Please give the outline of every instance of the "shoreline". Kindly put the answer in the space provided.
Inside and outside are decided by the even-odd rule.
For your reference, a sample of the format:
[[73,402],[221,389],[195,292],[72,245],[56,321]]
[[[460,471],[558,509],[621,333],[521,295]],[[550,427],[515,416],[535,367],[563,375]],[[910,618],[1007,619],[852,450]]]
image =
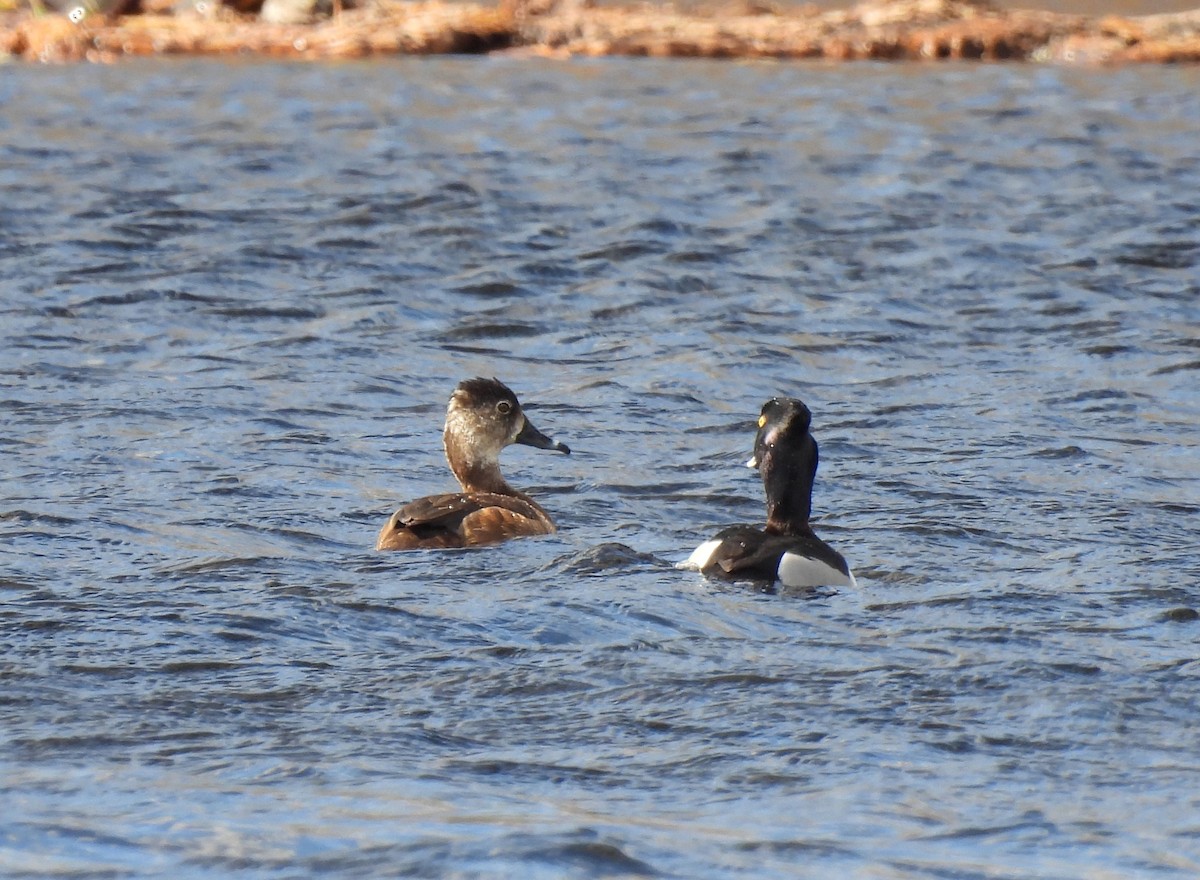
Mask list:
[[378,1],[305,23],[273,23],[226,6],[211,7],[201,0],[195,6],[119,16],[84,13],[82,5],[67,13],[0,12],[0,58],[39,62],[116,62],[123,58],[166,55],[209,56],[230,55],[322,60],[404,55],[513,53],[554,58],[611,56],[852,61],[856,60],[919,61],[964,60],[1077,64],[1200,63],[1200,7],[1186,12],[1138,16],[1085,15],[1002,8],[974,0],[871,0],[844,10],[782,9],[749,0],[716,12],[683,12],[667,6],[595,7],[582,0],[519,0],[494,6],[467,3]]

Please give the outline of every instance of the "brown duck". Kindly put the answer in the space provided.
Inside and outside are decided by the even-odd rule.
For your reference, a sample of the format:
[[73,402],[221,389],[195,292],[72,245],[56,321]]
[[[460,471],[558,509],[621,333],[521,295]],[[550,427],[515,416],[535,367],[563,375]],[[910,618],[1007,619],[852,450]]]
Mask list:
[[442,438],[448,465],[462,487],[462,492],[433,495],[409,502],[392,515],[379,533],[376,550],[403,550],[429,548],[450,548],[490,544],[514,538],[555,533],[556,527],[547,512],[529,496],[511,487],[501,474],[498,461],[500,451],[513,443],[570,453],[570,449],[541,433],[526,417],[515,394],[497,379],[475,378],[462,381],[451,394]]

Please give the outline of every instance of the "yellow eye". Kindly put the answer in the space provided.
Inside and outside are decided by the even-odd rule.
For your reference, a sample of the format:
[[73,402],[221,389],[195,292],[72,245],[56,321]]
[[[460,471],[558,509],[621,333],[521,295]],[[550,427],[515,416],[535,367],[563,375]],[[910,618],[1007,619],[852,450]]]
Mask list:
[[500,401],[497,405],[497,411],[502,414],[509,414],[512,408],[511,405],[508,401]]
[[767,418],[765,415],[760,415],[758,422],[758,427],[762,427],[766,424]]

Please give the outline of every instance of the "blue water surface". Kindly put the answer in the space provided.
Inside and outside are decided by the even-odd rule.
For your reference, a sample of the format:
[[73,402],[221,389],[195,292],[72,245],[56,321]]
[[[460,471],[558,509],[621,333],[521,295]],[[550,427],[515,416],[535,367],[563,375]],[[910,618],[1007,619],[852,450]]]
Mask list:
[[[1200,875],[1200,393],[1200,70],[540,60],[493,57],[327,65],[179,60],[96,67],[10,67],[0,81],[0,463],[0,874],[10,877],[851,878],[1189,878]],[[455,382],[494,374],[516,389],[535,424],[574,449],[570,458],[519,447],[504,454],[505,474],[553,513],[560,533],[483,550],[383,555],[371,551],[378,526],[401,501],[454,487],[441,455],[441,415]],[[709,581],[671,565],[726,523],[763,520],[761,488],[745,467],[760,403],[782,393],[809,403],[822,456],[814,503],[818,529],[854,566],[860,589],[789,595]]]

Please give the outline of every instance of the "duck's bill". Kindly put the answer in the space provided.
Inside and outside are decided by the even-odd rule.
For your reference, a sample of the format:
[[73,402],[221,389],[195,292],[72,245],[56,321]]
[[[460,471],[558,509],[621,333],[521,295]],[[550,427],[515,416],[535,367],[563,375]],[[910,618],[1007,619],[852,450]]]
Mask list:
[[570,448],[566,445],[556,441],[540,432],[526,417],[523,427],[515,439],[515,443],[526,445],[541,449],[556,450],[566,454],[570,454]]

